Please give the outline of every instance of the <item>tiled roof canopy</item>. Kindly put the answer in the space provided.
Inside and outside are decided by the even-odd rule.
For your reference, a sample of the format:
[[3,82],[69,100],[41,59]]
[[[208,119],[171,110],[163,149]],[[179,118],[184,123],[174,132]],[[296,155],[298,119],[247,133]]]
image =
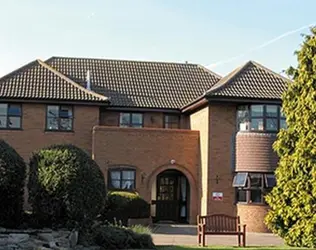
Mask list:
[[22,99],[45,100],[72,101],[95,102],[109,102],[106,97],[85,89],[39,60],[36,60],[24,66],[1,78],[0,79],[0,97],[8,99]]
[[84,86],[88,69],[90,72],[91,86],[92,90],[105,96],[110,97],[111,106],[122,107],[136,107],[157,108],[178,109],[202,95],[216,83],[220,80],[219,76],[196,64],[133,61],[81,58],[53,57],[44,62],[74,81]]
[[276,99],[281,100],[282,95],[284,91],[285,91],[290,80],[277,74],[261,65],[252,61],[250,61],[243,66],[238,68],[223,78],[217,83],[208,91],[207,90],[206,96],[211,97],[240,98],[255,99]]

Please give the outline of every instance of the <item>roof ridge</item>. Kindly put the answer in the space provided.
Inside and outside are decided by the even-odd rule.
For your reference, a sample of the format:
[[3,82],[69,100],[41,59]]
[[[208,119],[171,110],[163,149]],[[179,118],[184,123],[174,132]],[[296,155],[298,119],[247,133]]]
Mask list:
[[[200,64],[197,64],[197,66],[208,73],[210,73],[214,75],[220,79],[224,78],[222,76],[218,74],[213,71],[212,71],[204,66]],[[213,85],[214,86],[216,83]]]
[[270,73],[285,80],[286,81],[290,81],[291,83],[291,80],[277,73],[270,69],[255,61],[251,60],[250,61],[251,63],[256,66],[260,68],[268,73]]
[[63,74],[56,70],[52,67],[48,65],[44,62],[39,59],[35,60],[42,66],[49,70],[50,71],[64,80],[71,84],[75,87],[83,91],[88,94],[90,94],[105,101],[110,99],[108,97],[104,96],[89,90],[83,87],[69,78]]
[[[243,65],[236,68],[227,75],[225,76],[229,78],[226,78],[224,77],[211,88],[207,91],[206,90],[206,94],[208,94],[214,91],[220,90],[221,89],[227,86],[227,84],[237,77],[243,70],[251,64],[251,61],[249,61],[244,64]],[[233,74],[230,76],[228,75]],[[217,85],[219,86],[216,86]]]
[[51,60],[56,59],[71,59],[86,60],[90,60],[109,61],[114,61],[127,62],[150,63],[167,64],[184,65],[199,66],[199,64],[195,63],[189,63],[183,62],[185,63],[175,62],[157,61],[144,60],[140,60],[124,59],[103,58],[77,57],[58,56],[52,56],[44,61],[45,63]]

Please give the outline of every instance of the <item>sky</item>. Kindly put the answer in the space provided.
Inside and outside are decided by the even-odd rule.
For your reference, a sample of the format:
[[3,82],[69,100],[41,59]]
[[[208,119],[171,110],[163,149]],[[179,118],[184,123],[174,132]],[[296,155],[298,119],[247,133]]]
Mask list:
[[308,25],[316,24],[316,18],[315,14],[316,0],[216,0],[85,0],[0,0],[0,77],[36,59],[45,60],[52,56],[82,57],[136,60],[198,63],[221,75],[225,75],[237,67],[250,60],[254,60],[279,73],[286,69],[291,65],[296,66],[296,58],[293,53],[298,49],[302,41],[301,33],[309,33]]

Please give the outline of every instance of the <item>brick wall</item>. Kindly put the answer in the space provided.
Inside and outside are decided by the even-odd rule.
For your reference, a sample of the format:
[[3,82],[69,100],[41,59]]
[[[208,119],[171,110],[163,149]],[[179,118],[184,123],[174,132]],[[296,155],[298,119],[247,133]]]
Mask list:
[[247,231],[250,232],[255,232],[268,233],[270,232],[266,226],[264,222],[264,219],[269,209],[269,207],[265,205],[252,205],[254,204],[249,205],[237,204],[237,210],[241,220],[241,223],[247,225]]
[[[233,179],[232,170],[232,146],[233,148],[232,139],[235,135],[236,121],[236,106],[228,104],[210,104],[209,109],[210,114],[209,143],[209,161],[208,184],[208,214],[222,213],[235,216],[236,214],[236,206],[234,205],[235,197],[235,191],[232,185],[232,177]],[[223,201],[214,201],[212,198],[212,192],[223,192]],[[215,180],[217,176],[219,180]]]
[[190,127],[192,130],[196,130],[200,132],[199,148],[200,152],[200,165],[198,178],[199,182],[199,193],[201,202],[200,207],[201,208],[199,214],[203,215],[207,214],[207,209],[208,195],[209,197],[208,190],[208,174],[209,146],[209,107],[207,106],[200,110],[190,115]]
[[42,104],[22,104],[22,110],[23,114],[22,119],[22,130],[0,130],[0,138],[4,140],[16,149],[19,154],[28,162],[30,155],[34,151],[47,146],[58,143],[72,143],[85,150],[91,155],[92,139],[92,128],[99,123],[99,108],[92,106],[74,106],[74,132],[45,132],[46,116],[46,105]]
[[269,172],[274,171],[277,166],[278,160],[278,156],[273,150],[272,146],[276,138],[276,134],[272,133],[254,133],[238,132],[236,140],[236,171],[262,172]]
[[[198,210],[198,198],[197,181],[199,162],[200,157],[199,152],[199,131],[179,130],[153,129],[149,128],[145,129],[96,126],[93,132],[93,157],[101,168],[107,180],[107,172],[110,167],[122,164],[136,167],[136,189],[149,203],[152,199],[151,194],[153,184],[158,174],[167,169],[176,169],[182,172],[187,178],[190,184],[190,222],[195,223]],[[175,164],[171,166],[170,161],[175,159]]]

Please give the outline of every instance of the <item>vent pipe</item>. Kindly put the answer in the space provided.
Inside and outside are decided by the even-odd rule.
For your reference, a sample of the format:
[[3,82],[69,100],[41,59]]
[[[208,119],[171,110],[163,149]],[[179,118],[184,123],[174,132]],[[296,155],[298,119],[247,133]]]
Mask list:
[[89,90],[91,90],[91,85],[90,76],[90,72],[88,69],[86,76],[86,88]]

